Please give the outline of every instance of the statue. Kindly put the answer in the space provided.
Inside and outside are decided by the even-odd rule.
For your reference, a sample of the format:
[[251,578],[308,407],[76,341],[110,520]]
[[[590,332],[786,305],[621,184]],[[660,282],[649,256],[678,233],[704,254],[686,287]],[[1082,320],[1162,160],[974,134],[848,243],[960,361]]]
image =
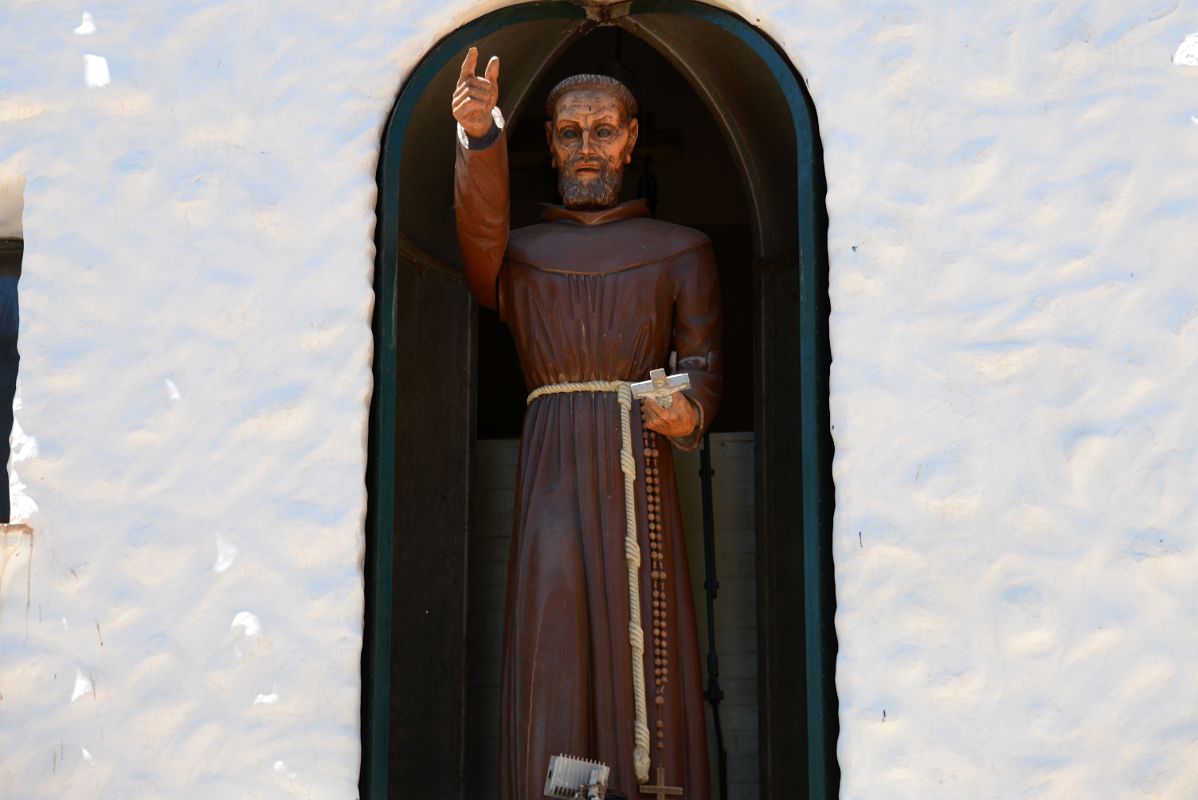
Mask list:
[[[539,224],[510,231],[507,148],[499,106],[499,59],[491,58],[482,76],[476,75],[478,51],[471,47],[462,65],[452,107],[458,126],[455,196],[457,230],[468,286],[480,304],[495,309],[512,331],[530,394],[522,434],[508,578],[501,685],[500,784],[504,800],[540,798],[550,758],[562,753],[608,765],[607,797],[681,796],[703,800],[709,795],[705,721],[695,617],[670,446],[694,450],[716,411],[721,391],[719,289],[710,242],[698,231],[652,219],[644,200],[617,203],[622,178],[638,135],[637,103],[628,87],[606,76],[580,75],[562,81],[548,96],[546,135],[563,205],[546,205]],[[660,372],[633,399],[630,385],[669,365],[671,350],[690,387],[676,392]]]

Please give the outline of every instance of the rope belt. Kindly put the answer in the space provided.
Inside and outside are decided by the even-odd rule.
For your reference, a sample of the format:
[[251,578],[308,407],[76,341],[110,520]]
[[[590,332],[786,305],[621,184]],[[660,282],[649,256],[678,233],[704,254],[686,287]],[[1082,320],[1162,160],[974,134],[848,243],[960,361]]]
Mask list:
[[625,546],[628,574],[630,616],[628,632],[632,656],[632,671],[635,711],[634,734],[634,765],[638,783],[646,783],[649,778],[650,758],[649,754],[650,738],[647,717],[644,666],[644,636],[640,613],[639,572],[641,557],[637,533],[634,486],[635,480],[635,465],[632,449],[631,416],[633,399],[631,385],[621,381],[589,381],[553,384],[539,387],[529,394],[525,403],[529,405],[538,398],[552,394],[599,392],[615,392],[621,409],[621,468],[624,476],[626,532]]

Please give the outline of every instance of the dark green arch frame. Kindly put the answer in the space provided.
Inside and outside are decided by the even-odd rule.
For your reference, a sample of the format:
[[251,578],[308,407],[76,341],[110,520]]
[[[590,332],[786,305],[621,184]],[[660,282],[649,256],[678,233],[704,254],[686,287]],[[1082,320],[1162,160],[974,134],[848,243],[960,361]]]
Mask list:
[[[832,615],[835,602],[831,554],[832,516],[834,496],[831,474],[832,449],[828,403],[829,350],[825,189],[822,154],[813,104],[799,75],[779,47],[757,29],[731,13],[690,0],[633,0],[626,13],[676,14],[700,19],[726,29],[750,47],[774,76],[791,109],[797,149],[796,190],[800,198],[815,197],[822,202],[798,204],[800,372],[800,433],[802,448],[802,507],[809,798],[837,797],[839,780],[835,754],[838,725],[834,681],[836,644]],[[388,443],[395,441],[396,425],[393,411],[397,399],[396,270],[399,253],[399,195],[384,189],[400,185],[401,154],[416,102],[445,63],[480,38],[515,23],[553,18],[582,20],[588,16],[586,7],[567,0],[545,0],[502,8],[465,24],[435,44],[404,84],[384,130],[378,173],[374,328],[375,350],[367,476],[369,490],[365,566],[366,598],[363,658],[361,797],[376,800],[387,798],[387,763],[391,610],[396,458]]]

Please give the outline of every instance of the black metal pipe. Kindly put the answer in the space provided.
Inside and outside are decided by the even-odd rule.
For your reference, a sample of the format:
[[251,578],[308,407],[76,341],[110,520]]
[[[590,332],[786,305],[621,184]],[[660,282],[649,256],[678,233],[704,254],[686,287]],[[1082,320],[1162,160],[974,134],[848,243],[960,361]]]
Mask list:
[[727,757],[719,711],[719,704],[725,696],[719,684],[719,670],[714,619],[714,602],[718,595],[719,584],[716,569],[712,479],[714,473],[711,464],[710,435],[705,433],[700,454],[700,470],[702,501],[706,607],[708,648],[707,661],[708,680],[704,696],[711,706],[716,740],[719,789],[719,797],[723,800],[728,797]]

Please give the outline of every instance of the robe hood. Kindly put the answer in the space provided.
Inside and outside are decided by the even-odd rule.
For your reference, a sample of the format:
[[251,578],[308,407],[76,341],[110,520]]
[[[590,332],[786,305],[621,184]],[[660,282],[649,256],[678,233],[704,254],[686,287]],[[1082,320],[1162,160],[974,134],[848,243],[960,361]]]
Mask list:
[[548,222],[560,221],[589,226],[633,218],[649,216],[649,209],[646,199],[635,199],[604,209],[572,209],[552,204],[542,204],[541,221]]

